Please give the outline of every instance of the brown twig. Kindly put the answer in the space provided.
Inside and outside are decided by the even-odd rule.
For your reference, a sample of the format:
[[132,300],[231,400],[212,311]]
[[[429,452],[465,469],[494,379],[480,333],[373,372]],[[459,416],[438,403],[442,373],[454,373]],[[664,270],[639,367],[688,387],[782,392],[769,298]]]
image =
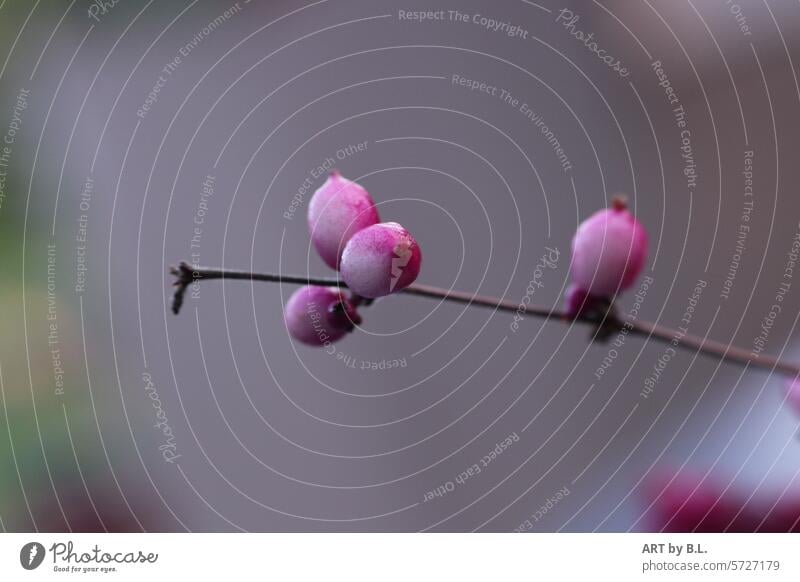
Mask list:
[[[761,354],[756,355],[746,349],[684,333],[650,322],[619,317],[613,308],[573,317],[562,311],[550,309],[544,306],[528,305],[521,311],[519,305],[503,299],[419,284],[414,284],[402,290],[403,294],[420,296],[483,307],[530,316],[589,324],[595,327],[595,339],[605,339],[624,330],[633,335],[643,336],[742,365],[780,371],[791,377],[800,376],[800,366]],[[188,287],[197,281],[221,279],[261,281],[305,285],[314,285],[347,288],[343,282],[335,278],[323,278],[266,273],[254,273],[246,271],[200,267],[195,268],[182,261],[178,267],[171,268],[171,273],[176,277],[172,308],[175,314],[179,314]]]

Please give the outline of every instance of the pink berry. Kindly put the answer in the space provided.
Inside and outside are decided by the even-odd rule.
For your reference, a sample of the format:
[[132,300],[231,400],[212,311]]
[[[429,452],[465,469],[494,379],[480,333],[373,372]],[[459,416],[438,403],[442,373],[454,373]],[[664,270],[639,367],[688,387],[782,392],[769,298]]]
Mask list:
[[297,290],[290,298],[285,306],[284,317],[287,328],[291,335],[300,342],[314,346],[327,346],[340,339],[354,328],[361,320],[355,308],[343,293],[332,288],[316,286],[306,286]]
[[345,248],[341,262],[341,272],[343,280],[353,292],[360,296],[368,298],[376,298],[400,291],[413,283],[419,274],[421,263],[421,252],[417,243],[407,230],[397,223],[390,222],[373,225],[360,231],[353,236]]
[[379,222],[378,212],[371,197],[365,189],[358,184],[343,177],[339,172],[334,170],[324,184],[315,192],[310,201],[308,212],[308,222],[313,244],[323,260],[332,268],[338,269],[344,247],[355,233]]
[[580,225],[572,241],[572,252],[571,275],[573,283],[577,288],[592,296],[611,299],[618,293],[628,288],[634,283],[644,266],[647,254],[647,234],[645,229],[628,210],[622,199],[615,199],[612,208],[600,210]]
[[787,403],[796,413],[800,414],[800,378],[791,380],[786,382],[787,394]]
[[800,531],[800,498],[790,493],[776,497],[769,493],[750,494],[738,491],[693,474],[683,472],[670,477],[665,471],[663,475],[649,478],[646,487],[649,504],[650,529],[667,532],[795,532]]

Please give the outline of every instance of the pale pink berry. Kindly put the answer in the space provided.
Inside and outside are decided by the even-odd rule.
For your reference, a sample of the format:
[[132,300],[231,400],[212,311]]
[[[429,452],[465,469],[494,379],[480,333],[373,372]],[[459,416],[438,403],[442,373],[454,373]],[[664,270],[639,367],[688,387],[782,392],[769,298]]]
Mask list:
[[308,212],[308,222],[312,241],[317,251],[326,264],[335,269],[339,268],[342,253],[346,244],[355,233],[379,222],[378,212],[371,197],[362,186],[341,176],[339,172],[334,170],[324,184],[315,192],[310,201]]
[[647,254],[647,234],[645,229],[627,209],[624,200],[617,198],[611,208],[598,211],[580,225],[572,241],[572,261],[570,270],[573,285],[590,296],[611,299],[619,292],[626,290],[634,283],[644,266]]
[[341,262],[341,274],[344,281],[355,294],[368,298],[376,298],[400,291],[413,283],[419,274],[421,263],[421,252],[418,244],[406,229],[394,222],[375,224],[354,234],[345,248]]
[[786,385],[787,391],[787,403],[796,413],[800,414],[800,378],[798,378],[793,380],[787,381]]
[[354,329],[361,321],[354,306],[342,292],[332,288],[316,286],[306,286],[297,290],[289,299],[284,310],[284,317],[287,328],[292,337],[303,343],[314,346],[325,346],[335,342]]

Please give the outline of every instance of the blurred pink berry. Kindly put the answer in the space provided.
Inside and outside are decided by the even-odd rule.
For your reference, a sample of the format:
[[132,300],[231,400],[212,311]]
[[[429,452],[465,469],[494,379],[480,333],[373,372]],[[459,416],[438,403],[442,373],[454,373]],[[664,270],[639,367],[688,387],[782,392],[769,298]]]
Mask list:
[[334,170],[324,184],[315,192],[310,201],[308,212],[308,221],[312,242],[323,260],[332,268],[338,269],[344,247],[355,233],[379,222],[378,212],[371,197],[365,189],[358,184],[343,177],[338,171]]
[[702,479],[698,476],[684,471],[668,480],[665,475],[649,480],[648,491],[654,502],[650,512],[651,527],[657,530],[676,533],[683,532],[800,532],[800,498],[795,494],[789,494],[777,499],[767,497],[763,494],[752,497],[729,488],[727,492],[712,481]]
[[800,414],[800,377],[787,382],[787,403],[796,413]]
[[600,210],[582,223],[579,227],[572,241],[572,252],[571,275],[574,286],[592,296],[611,299],[619,292],[626,290],[633,284],[643,268],[647,254],[647,234],[645,229],[628,210],[622,199],[615,199],[612,208]]
[[332,288],[316,286],[306,286],[297,290],[289,299],[284,310],[284,317],[287,328],[292,337],[303,343],[314,346],[328,345],[340,339],[349,332],[361,321],[355,308],[343,293]]
[[421,263],[421,252],[417,243],[407,230],[397,223],[391,222],[371,226],[360,231],[353,236],[345,248],[341,262],[341,272],[343,280],[355,294],[368,298],[376,298],[400,291],[413,283],[419,274]]
[[570,284],[565,295],[565,303],[566,313],[569,317],[588,316],[592,314],[602,315],[608,308],[609,304],[606,298],[591,296],[583,289],[574,284]]

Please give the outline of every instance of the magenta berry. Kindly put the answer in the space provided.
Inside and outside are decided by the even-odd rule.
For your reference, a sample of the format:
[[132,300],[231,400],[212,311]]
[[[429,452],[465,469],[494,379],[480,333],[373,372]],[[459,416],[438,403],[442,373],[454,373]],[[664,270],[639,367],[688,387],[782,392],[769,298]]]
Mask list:
[[361,321],[354,306],[343,293],[332,288],[316,286],[306,286],[297,290],[290,298],[285,306],[284,317],[287,328],[291,335],[300,342],[314,346],[322,346],[332,344],[354,329]]
[[702,478],[698,475],[681,472],[669,478],[665,475],[649,479],[646,488],[651,499],[649,512],[652,529],[664,532],[696,532],[700,533],[723,532],[800,532],[800,500],[794,495],[781,495],[777,500],[770,494],[746,495]]
[[371,197],[365,189],[358,184],[343,177],[339,172],[334,170],[326,181],[314,194],[309,203],[308,222],[313,244],[323,260],[332,268],[338,269],[345,245],[356,232],[379,222],[378,212]]
[[601,317],[608,311],[610,303],[608,299],[590,295],[583,289],[574,284],[570,284],[565,295],[565,309],[566,315],[570,318],[574,318],[580,316],[589,317],[594,316]]
[[609,299],[613,298],[616,293],[626,290],[634,283],[644,266],[647,254],[647,234],[645,229],[628,210],[624,200],[617,198],[611,208],[598,211],[580,225],[572,241],[572,261],[570,269],[573,285],[589,295]]
[[375,298],[399,291],[411,285],[416,279],[419,273],[421,264],[421,252],[418,244],[406,229],[394,222],[373,225],[358,232],[352,237],[345,248],[341,262],[341,276],[348,286],[355,294],[368,298]]

